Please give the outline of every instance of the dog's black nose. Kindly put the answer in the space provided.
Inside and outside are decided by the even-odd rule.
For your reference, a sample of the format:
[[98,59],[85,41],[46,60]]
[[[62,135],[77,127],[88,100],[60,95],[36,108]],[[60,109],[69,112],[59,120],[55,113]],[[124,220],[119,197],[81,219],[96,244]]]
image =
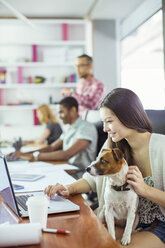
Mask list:
[[86,170],[88,172],[92,171],[91,170],[91,167],[87,167]]

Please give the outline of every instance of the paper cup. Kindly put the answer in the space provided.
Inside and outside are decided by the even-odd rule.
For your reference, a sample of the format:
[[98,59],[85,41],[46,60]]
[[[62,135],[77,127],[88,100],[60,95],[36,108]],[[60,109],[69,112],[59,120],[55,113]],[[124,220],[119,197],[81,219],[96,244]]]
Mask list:
[[33,196],[29,198],[26,204],[28,208],[29,218],[31,223],[40,223],[42,228],[45,228],[47,224],[48,206],[48,199],[44,196]]

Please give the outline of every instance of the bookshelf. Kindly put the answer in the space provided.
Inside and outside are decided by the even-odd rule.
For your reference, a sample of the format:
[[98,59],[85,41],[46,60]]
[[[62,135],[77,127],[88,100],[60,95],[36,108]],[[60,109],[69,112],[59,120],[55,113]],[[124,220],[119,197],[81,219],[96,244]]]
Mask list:
[[[60,93],[63,87],[68,87],[75,88],[77,79],[74,63],[75,64],[76,57],[85,52],[89,53],[90,39],[89,26],[92,24],[86,20],[62,20],[44,19],[30,20],[34,23],[34,28],[32,28],[23,23],[19,20],[12,19],[8,20],[0,20],[0,55],[0,113],[2,114],[0,118],[1,125],[9,125],[22,123],[22,119],[26,123],[33,125],[33,117],[31,118],[27,117],[29,110],[32,117],[34,115],[33,110],[39,105],[45,103],[50,104],[50,98],[54,102],[58,101],[62,98]],[[6,117],[9,115],[14,117],[17,121],[13,121]]]

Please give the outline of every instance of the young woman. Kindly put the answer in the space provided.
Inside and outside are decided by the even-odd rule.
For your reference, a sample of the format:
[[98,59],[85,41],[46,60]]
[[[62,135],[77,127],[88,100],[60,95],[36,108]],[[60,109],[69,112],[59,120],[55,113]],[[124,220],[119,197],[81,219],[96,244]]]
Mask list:
[[[104,131],[108,133],[108,139],[103,147],[119,147],[122,151],[129,165],[129,170],[127,176],[127,181],[134,189],[139,196],[139,200],[140,200],[138,209],[139,215],[139,223],[138,227],[142,230],[133,234],[132,235],[131,244],[125,247],[144,248],[148,247],[153,248],[165,248],[165,164],[165,154],[164,150],[165,146],[165,135],[153,134],[151,124],[137,95],[129,89],[117,88],[112,91],[105,97],[100,106],[100,112],[101,118],[104,124]],[[72,184],[67,186],[65,186],[58,184],[49,186],[45,189],[45,193],[51,198],[57,193],[66,196],[77,193],[88,192],[90,190],[97,191],[99,203],[98,214],[104,203],[105,177],[94,177],[85,172],[83,178]],[[116,238],[120,241],[123,230],[116,226]],[[120,243],[120,247],[124,247]]]
[[43,104],[37,108],[37,116],[39,120],[40,124],[46,124],[46,127],[44,131],[40,137],[34,140],[28,141],[23,141],[24,144],[30,143],[34,142],[38,144],[41,144],[45,143],[50,144],[52,143],[59,138],[62,132],[62,130],[55,116],[49,106],[45,104]]

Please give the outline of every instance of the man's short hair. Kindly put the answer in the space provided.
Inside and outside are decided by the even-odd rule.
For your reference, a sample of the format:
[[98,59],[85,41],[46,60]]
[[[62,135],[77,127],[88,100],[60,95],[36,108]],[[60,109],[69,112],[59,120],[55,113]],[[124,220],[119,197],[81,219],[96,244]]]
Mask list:
[[86,58],[88,64],[92,64],[93,62],[93,61],[92,57],[91,57],[86,54],[83,54],[77,57],[78,58]]
[[78,113],[78,104],[77,100],[73,97],[66,97],[62,99],[59,103],[61,105],[62,105],[69,110],[73,107],[75,107]]

